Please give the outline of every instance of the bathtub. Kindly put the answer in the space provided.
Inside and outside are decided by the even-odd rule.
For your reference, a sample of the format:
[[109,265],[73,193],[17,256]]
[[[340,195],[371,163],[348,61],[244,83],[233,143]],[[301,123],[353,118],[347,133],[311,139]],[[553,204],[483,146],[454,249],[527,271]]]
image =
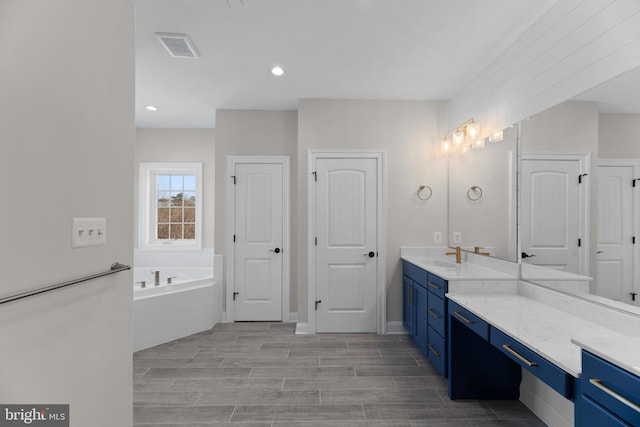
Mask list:
[[[134,284],[133,306],[134,352],[180,338],[209,329],[222,319],[222,286],[213,279],[213,268],[160,268],[160,286],[154,286],[152,268],[134,268],[134,282],[146,281],[146,287],[142,288],[140,283]],[[167,277],[172,277],[172,284],[167,283]]]

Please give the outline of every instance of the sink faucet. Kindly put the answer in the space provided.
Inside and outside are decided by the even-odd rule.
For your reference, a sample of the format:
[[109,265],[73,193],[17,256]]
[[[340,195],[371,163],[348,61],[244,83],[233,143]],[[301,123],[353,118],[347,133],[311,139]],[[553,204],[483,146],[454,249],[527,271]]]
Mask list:
[[481,249],[485,249],[484,248],[479,246],[475,246],[474,249],[474,253],[476,254],[489,256],[490,254],[490,252],[481,252]]
[[455,251],[453,252],[446,252],[445,255],[455,255],[456,257],[456,263],[459,264],[461,263],[461,250],[460,246],[458,246],[454,247]]
[[152,270],[151,273],[152,274],[154,275],[154,286],[159,286],[160,284],[160,271],[158,270]]

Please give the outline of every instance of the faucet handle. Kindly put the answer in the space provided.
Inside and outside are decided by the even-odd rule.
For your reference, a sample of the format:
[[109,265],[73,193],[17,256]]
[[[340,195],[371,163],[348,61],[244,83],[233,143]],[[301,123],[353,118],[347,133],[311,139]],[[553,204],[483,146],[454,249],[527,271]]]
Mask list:
[[145,288],[146,286],[146,281],[142,280],[144,281],[135,282],[135,284],[140,284],[141,286],[141,288]]
[[168,277],[167,280],[167,284],[171,284],[173,279],[177,278],[177,276],[170,276],[172,277]]

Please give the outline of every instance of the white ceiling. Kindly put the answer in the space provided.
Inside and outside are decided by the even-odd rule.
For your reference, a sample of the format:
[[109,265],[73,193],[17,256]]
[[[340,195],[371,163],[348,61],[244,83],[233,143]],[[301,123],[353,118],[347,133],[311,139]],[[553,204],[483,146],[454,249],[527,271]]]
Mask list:
[[599,112],[606,114],[640,114],[640,68],[637,68],[621,75],[590,90],[574,98],[574,100],[598,102]]
[[[136,0],[136,123],[138,127],[214,127],[216,109],[297,109],[297,100],[304,98],[449,100],[462,89],[557,0],[228,0],[241,8],[231,8],[226,0]],[[199,59],[178,59],[171,57],[155,37],[156,32],[187,33],[201,55]],[[268,70],[277,63],[287,71],[283,77],[275,78]],[[156,112],[145,111],[144,106],[150,104],[159,108]]]

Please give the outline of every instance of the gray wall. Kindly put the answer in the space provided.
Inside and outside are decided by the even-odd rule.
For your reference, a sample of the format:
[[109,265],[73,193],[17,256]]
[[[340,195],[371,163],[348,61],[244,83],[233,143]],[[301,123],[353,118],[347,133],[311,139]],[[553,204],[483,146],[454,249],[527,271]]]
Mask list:
[[[43,0],[3,0],[0,5],[0,177],[3,184],[3,200],[0,221],[3,225],[0,247],[0,266],[3,273],[0,297],[105,270],[115,261],[132,264],[134,104],[134,3],[129,0],[67,0],[54,2]],[[25,404],[68,403],[71,409],[71,425],[100,427],[127,426],[132,424],[132,272],[125,272],[5,305],[0,308],[0,358],[2,364],[0,402]],[[107,221],[107,245],[78,249],[71,249],[71,226],[73,217],[105,217]]]
[[599,114],[599,158],[640,158],[640,115],[636,114]]
[[139,214],[139,162],[203,162],[203,227],[202,244],[203,248],[213,248],[214,242],[214,230],[215,150],[215,129],[136,129],[135,158],[136,169],[134,179],[134,191],[136,203],[134,204],[135,226],[134,241],[135,247],[138,247],[138,223],[137,219]]
[[296,312],[297,288],[296,284],[297,266],[295,255],[297,251],[297,237],[298,228],[296,212],[297,162],[298,115],[296,111],[284,111],[218,110],[216,114],[216,126],[215,207],[215,254],[227,255],[226,240],[226,188],[229,178],[227,171],[227,157],[234,155],[281,155],[290,157],[291,231],[290,237],[291,244],[290,253],[292,254],[290,274],[291,282],[291,312]]
[[[402,317],[401,263],[399,257],[399,246],[427,246],[431,244],[434,231],[441,231],[446,237],[447,223],[447,158],[440,150],[439,141],[446,131],[445,103],[426,101],[376,101],[320,100],[307,99],[299,101],[298,190],[298,316],[301,322],[307,322],[307,211],[308,149],[381,149],[385,151],[386,176],[385,220],[387,266],[387,321],[400,321]],[[433,197],[427,202],[418,201],[415,194],[420,184],[430,185],[433,190]]]

